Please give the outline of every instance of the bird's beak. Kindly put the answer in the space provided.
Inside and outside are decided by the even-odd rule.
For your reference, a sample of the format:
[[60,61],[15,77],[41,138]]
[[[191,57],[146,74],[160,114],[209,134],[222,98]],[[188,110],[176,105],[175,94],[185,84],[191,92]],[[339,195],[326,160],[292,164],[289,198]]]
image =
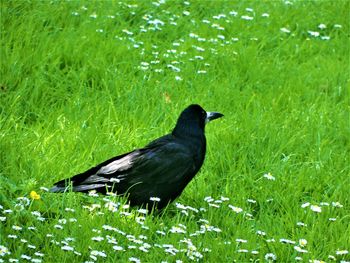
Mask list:
[[207,112],[206,123],[210,122],[211,121],[219,118],[224,116],[224,115],[218,112]]

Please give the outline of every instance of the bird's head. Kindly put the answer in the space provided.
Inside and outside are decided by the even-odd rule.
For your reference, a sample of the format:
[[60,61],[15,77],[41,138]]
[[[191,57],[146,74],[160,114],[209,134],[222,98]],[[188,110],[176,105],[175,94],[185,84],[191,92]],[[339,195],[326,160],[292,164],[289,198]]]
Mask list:
[[196,104],[192,104],[182,111],[177,121],[177,123],[173,131],[175,135],[180,133],[185,134],[191,134],[204,133],[205,124],[211,121],[219,118],[225,115],[217,112],[206,112],[200,105]]

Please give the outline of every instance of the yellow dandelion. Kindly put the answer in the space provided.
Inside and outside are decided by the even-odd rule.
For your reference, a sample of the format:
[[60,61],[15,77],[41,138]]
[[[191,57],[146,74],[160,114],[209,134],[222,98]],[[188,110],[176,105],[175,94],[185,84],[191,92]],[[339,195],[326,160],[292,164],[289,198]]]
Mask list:
[[30,197],[34,200],[39,200],[40,199],[40,195],[36,192],[35,191],[31,191],[30,193]]

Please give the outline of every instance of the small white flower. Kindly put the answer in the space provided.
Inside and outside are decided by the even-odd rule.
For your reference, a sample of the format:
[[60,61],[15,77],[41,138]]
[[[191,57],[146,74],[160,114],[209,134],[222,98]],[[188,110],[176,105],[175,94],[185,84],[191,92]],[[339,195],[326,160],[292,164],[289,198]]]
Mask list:
[[148,210],[146,209],[138,209],[137,212],[141,214],[146,214],[144,215],[148,214]]
[[337,250],[336,253],[336,255],[345,255],[349,253],[348,250]]
[[130,257],[129,260],[131,262],[140,263],[141,262],[140,259],[139,259],[135,257]]
[[68,221],[64,218],[60,219],[57,221],[61,224],[66,224],[67,222]]
[[228,205],[230,209],[231,208],[234,212],[239,213],[240,213],[244,210],[242,208],[233,206],[234,205]]
[[326,25],[321,23],[321,24],[318,25],[318,28],[322,30],[326,28]]
[[230,198],[222,196],[221,195],[220,200],[225,201],[229,201],[230,199]]
[[63,228],[63,226],[58,224],[57,224],[53,226],[55,227],[54,228],[62,230]]
[[275,178],[273,175],[272,177],[272,174],[270,172],[265,174],[264,173],[263,177],[269,180],[273,180],[274,182]]
[[17,225],[13,225],[12,228],[13,230],[17,231],[21,231],[22,229],[23,228]]
[[265,260],[269,261],[273,260],[271,261],[275,261],[277,258],[275,254],[271,253],[267,253],[266,255],[265,253]]
[[139,249],[140,250],[147,253],[148,252],[150,251],[145,247],[144,246],[140,246]]
[[338,202],[333,202],[331,203],[333,207],[336,207],[341,208],[344,206]]
[[169,64],[166,66],[176,72],[180,72],[181,70],[181,69],[170,64]]
[[95,241],[100,242],[104,240],[104,237],[98,236],[94,237],[92,237],[91,240]]
[[106,253],[103,251],[92,250],[90,254],[90,256],[94,256],[107,257]]
[[246,243],[249,241],[242,239],[236,239],[236,242],[239,243]]
[[306,246],[308,242],[307,241],[306,239],[299,239],[299,241],[298,242],[301,247],[302,247]]
[[36,252],[33,254],[39,257],[44,257],[44,254],[39,252]]
[[322,211],[321,207],[316,205],[311,205],[310,208],[313,212],[321,213]]
[[97,14],[96,13],[92,13],[90,16],[90,18],[92,18],[96,19],[97,18]]
[[218,38],[222,40],[225,40],[225,36],[223,35],[217,35],[217,39]]
[[32,211],[31,214],[37,217],[41,216],[41,213],[38,211]]
[[280,31],[284,33],[287,33],[288,34],[292,32],[288,29],[283,27],[284,28],[280,28]]
[[250,16],[244,15],[240,17],[242,18],[241,19],[249,21],[253,20],[254,18]]
[[12,253],[8,250],[8,248],[2,245],[0,245],[0,257],[2,257],[6,255],[7,253],[8,255]]
[[187,231],[182,228],[175,226],[173,226],[169,231],[172,233],[181,233],[185,234],[186,232]]
[[316,37],[320,36],[320,33],[316,31],[308,31],[308,32],[311,36]]
[[128,204],[126,204],[121,207],[124,209],[129,209],[130,207],[130,205]]
[[122,251],[125,249],[123,247],[116,245],[112,247],[114,248],[113,249],[116,251]]
[[37,220],[42,222],[46,220],[45,218],[40,216],[40,217],[35,218],[37,219]]
[[194,46],[194,48],[198,51],[203,52],[206,50],[203,48],[198,46]]
[[99,196],[96,190],[92,190],[88,192],[88,195],[94,197],[98,197]]
[[74,248],[68,245],[64,245],[66,246],[62,246],[61,249],[65,251],[73,251],[74,249]]
[[31,257],[27,255],[23,254],[21,256],[22,259],[31,260]]
[[149,19],[148,24],[154,25],[156,27],[160,26],[164,26],[166,24],[164,22],[158,19],[154,19],[156,20],[150,20]]
[[265,236],[267,234],[263,231],[258,230],[256,233],[257,234],[263,236]]
[[204,202],[205,201],[209,203],[215,200],[210,196],[208,196],[204,198]]
[[71,242],[75,241],[75,238],[71,237],[66,237],[64,240],[67,242]]
[[294,248],[297,252],[302,253],[308,253],[308,251],[304,249],[302,249],[302,248],[298,246],[294,246]]
[[19,206],[22,205],[29,206],[30,202],[31,203],[29,199],[30,198],[24,197],[18,197],[17,200],[21,203],[16,204],[16,206],[19,205]]
[[216,16],[213,16],[213,19],[217,19],[218,20],[222,18],[226,18],[226,15],[224,14],[220,14]]
[[309,204],[311,203],[307,202],[303,204],[302,203],[301,208],[305,208],[311,205]]
[[336,259],[337,258],[332,255],[330,255],[329,254],[328,259],[335,261]]
[[165,232],[158,230],[156,232],[157,234],[165,236],[167,234]]
[[26,246],[31,249],[36,249],[36,246],[29,244]]
[[297,226],[307,227],[306,226],[308,225],[302,222],[297,222]]
[[134,33],[130,31],[126,30],[128,29],[123,29],[122,32],[128,35],[133,35]]

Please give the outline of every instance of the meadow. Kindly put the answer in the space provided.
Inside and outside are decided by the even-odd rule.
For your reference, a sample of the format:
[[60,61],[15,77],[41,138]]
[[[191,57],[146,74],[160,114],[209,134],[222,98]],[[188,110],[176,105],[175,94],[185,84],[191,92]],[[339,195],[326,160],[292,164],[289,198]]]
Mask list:
[[[274,262],[350,262],[350,197],[349,50],[349,1],[77,1],[18,1],[1,1],[0,150],[0,262]],[[221,112],[226,116],[206,126],[207,154],[203,167],[179,198],[161,213],[128,206],[123,197],[90,195],[73,193],[55,194],[47,192],[54,182],[83,171],[109,158],[145,145],[152,140],[171,131],[180,112],[191,103],[198,103],[207,110]]]

